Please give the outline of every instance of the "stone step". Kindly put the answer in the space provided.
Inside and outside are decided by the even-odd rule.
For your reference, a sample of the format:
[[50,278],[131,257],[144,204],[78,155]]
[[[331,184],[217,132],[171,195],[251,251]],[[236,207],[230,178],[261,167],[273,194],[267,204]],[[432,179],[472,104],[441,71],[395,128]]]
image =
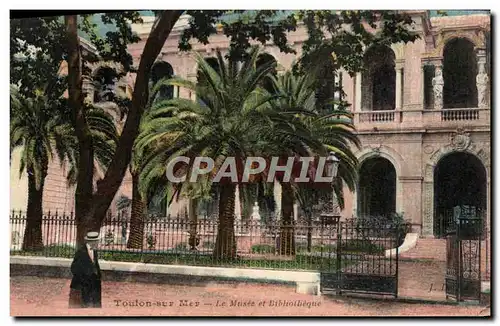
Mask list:
[[446,261],[446,239],[429,239],[419,238],[415,247],[406,252],[402,253],[400,256],[401,259],[416,259],[442,261]]

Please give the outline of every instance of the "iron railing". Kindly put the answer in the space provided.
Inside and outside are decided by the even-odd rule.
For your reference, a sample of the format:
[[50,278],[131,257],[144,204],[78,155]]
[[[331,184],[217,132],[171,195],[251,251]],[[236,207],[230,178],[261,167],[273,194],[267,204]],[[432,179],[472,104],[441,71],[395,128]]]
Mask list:
[[[201,218],[193,222],[184,217],[148,217],[143,224],[143,241],[134,247],[129,243],[130,235],[130,221],[122,216],[108,217],[100,230],[100,240],[97,248],[101,259],[108,260],[146,262],[164,264],[245,267],[293,270],[335,271],[337,267],[337,226],[324,225],[316,218],[312,223],[302,220],[296,221],[291,225],[284,224],[270,216],[259,221],[243,220],[235,220],[233,228],[234,237],[218,243],[217,235],[221,230],[217,218]],[[44,214],[41,225],[43,248],[35,250],[23,246],[27,218],[24,212],[15,211],[10,215],[11,255],[34,255],[73,258],[76,245],[76,222],[72,214],[50,213]],[[367,246],[356,243],[352,250],[362,250]],[[220,252],[230,253],[235,246],[236,252],[229,258]],[[393,249],[390,245],[380,250]],[[377,245],[385,241],[378,239]],[[227,235],[227,229],[221,229]],[[378,238],[386,236],[382,234]],[[366,241],[374,241],[367,238]]]

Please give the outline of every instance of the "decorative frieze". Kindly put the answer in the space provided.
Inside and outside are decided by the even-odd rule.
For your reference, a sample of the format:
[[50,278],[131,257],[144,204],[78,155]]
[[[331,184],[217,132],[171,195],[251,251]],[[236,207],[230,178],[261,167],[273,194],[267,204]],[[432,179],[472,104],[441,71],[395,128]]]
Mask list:
[[424,182],[424,202],[427,204],[424,207],[423,221],[422,230],[422,235],[428,237],[433,237],[433,213],[434,207],[433,203],[434,191],[434,186],[433,182]]

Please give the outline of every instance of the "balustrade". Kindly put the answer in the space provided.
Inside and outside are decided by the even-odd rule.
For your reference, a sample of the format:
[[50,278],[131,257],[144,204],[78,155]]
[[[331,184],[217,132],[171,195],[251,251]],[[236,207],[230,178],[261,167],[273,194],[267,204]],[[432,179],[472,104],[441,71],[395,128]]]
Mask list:
[[395,111],[370,111],[368,112],[360,112],[360,117],[359,121],[362,123],[379,122],[394,122],[395,120]]
[[441,112],[441,120],[444,121],[453,121],[474,120],[479,120],[480,116],[480,110],[478,109],[442,109]]

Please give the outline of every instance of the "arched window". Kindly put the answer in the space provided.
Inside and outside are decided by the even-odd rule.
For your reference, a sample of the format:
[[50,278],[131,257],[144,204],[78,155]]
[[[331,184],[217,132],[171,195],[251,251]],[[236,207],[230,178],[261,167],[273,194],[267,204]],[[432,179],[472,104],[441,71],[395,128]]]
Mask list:
[[100,67],[96,72],[93,77],[94,95],[94,102],[96,103],[100,102],[113,101],[116,86],[118,81],[117,74],[116,70],[110,67]]
[[[211,68],[218,72],[219,74],[219,64],[217,58],[213,57],[206,57],[205,60]],[[203,76],[198,68],[197,75],[197,82],[200,86],[201,85],[205,82],[205,76]],[[197,101],[200,103],[203,103],[203,100],[199,97],[197,97]]]
[[[152,69],[151,80],[153,85],[165,78],[171,78],[175,75],[172,66],[168,62],[162,61],[154,64]],[[174,87],[170,85],[165,85],[161,87],[161,88],[158,94],[158,98],[165,99],[170,99],[174,97]]]
[[[277,75],[277,60],[271,55],[267,53],[263,53],[258,56],[256,63],[257,68],[258,67],[265,64],[271,64],[273,65],[273,69],[271,70],[271,74],[276,77]],[[263,79],[263,83],[262,87],[268,91],[268,92],[273,93],[274,91],[272,80],[268,78]]]
[[477,73],[477,59],[474,50],[474,44],[466,38],[455,38],[446,43],[443,53],[443,76],[444,80],[443,95],[443,108],[473,108],[478,106],[477,99],[477,90],[475,81]]
[[[219,64],[217,58],[213,57],[206,57],[205,60],[211,68],[218,72],[219,72]],[[197,82],[199,83],[203,83],[204,81],[204,77],[200,72],[198,69],[197,74]]]
[[366,70],[363,74],[362,79],[362,105],[363,109],[372,110],[395,110],[396,84],[395,59],[395,54],[389,47],[381,45],[377,45],[369,48],[365,54],[364,59]]

